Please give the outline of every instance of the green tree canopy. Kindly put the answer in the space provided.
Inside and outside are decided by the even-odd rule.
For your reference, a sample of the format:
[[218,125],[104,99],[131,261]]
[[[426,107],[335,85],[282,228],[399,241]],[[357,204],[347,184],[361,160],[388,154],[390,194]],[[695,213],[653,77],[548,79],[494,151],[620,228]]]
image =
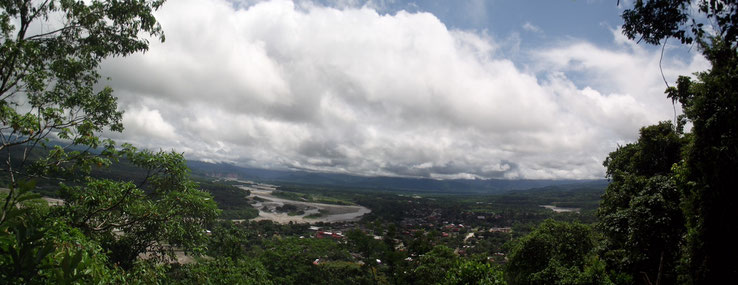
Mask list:
[[692,1],[638,0],[633,8],[623,12],[623,31],[630,39],[643,38],[647,43],[656,44],[670,37],[678,38],[684,43],[690,43],[695,39],[704,56],[713,64],[710,70],[696,74],[696,80],[685,76],[679,77],[676,87],[667,88],[668,97],[681,104],[687,119],[692,123],[691,138],[682,161],[675,169],[679,189],[686,197],[683,209],[687,222],[687,255],[683,257],[688,269],[685,281],[697,284],[738,283],[738,246],[731,237],[738,227],[734,221],[738,218],[735,204],[738,199],[738,177],[734,174],[738,168],[738,84],[738,13],[738,3],[734,1],[722,1],[704,0],[696,1],[698,9],[693,11]]
[[430,251],[421,256],[417,266],[412,273],[414,280],[419,284],[430,284],[440,282],[445,278],[448,271],[456,266],[459,258],[454,252],[454,250],[443,245],[436,246]]
[[732,236],[738,230],[736,204],[738,200],[738,177],[735,173],[738,168],[738,100],[738,51],[717,38],[714,45],[705,49],[704,53],[713,65],[711,70],[697,74],[696,80],[686,77],[680,77],[676,86],[668,90],[669,97],[680,102],[687,118],[693,123],[692,133],[693,139],[687,150],[684,161],[677,170],[681,190],[687,195],[687,202],[684,209],[689,231],[688,242],[689,273],[695,283],[702,284],[711,284],[729,281],[738,284],[738,246]]
[[181,154],[164,152],[154,153],[129,148],[126,155],[135,165],[147,169],[149,174],[138,186],[132,183],[88,178],[84,186],[70,187],[62,187],[61,196],[67,202],[62,206],[56,208],[55,214],[83,231],[110,252],[111,260],[124,268],[131,268],[140,254],[146,253],[152,258],[165,259],[174,257],[174,248],[183,250],[187,253],[198,255],[204,253],[204,247],[207,242],[205,227],[217,217],[219,212],[211,195],[198,189],[196,184],[189,179],[185,160]]
[[552,220],[547,220],[538,226],[529,234],[516,241],[513,246],[505,270],[505,278],[509,284],[613,284],[605,272],[604,265],[595,255],[595,242],[592,229],[584,224],[560,222]]
[[[203,260],[194,264],[181,265],[170,273],[165,282],[184,284],[237,284],[260,285],[269,285],[273,284],[272,279],[264,267],[259,261],[251,259],[232,259],[227,257],[223,257],[213,260]],[[159,279],[155,281],[163,281]]]
[[662,122],[656,125],[641,128],[638,141],[619,148],[610,154],[604,163],[607,175],[611,181],[604,194],[597,214],[600,219],[598,227],[606,236],[604,255],[609,265],[619,272],[628,274],[637,280],[664,281],[667,285],[676,281],[680,247],[685,230],[684,219],[680,206],[683,196],[677,187],[671,171],[672,166],[680,161],[682,151],[689,139],[684,136],[670,122]]

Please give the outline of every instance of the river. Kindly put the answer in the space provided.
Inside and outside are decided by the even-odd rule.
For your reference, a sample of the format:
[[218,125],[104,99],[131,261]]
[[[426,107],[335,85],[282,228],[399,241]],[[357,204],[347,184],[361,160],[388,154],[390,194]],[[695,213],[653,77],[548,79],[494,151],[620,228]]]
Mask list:
[[[339,205],[290,200],[274,196],[272,192],[276,190],[276,186],[267,184],[239,181],[251,184],[238,186],[242,189],[250,191],[250,198],[258,197],[264,202],[256,202],[253,206],[259,210],[259,217],[253,219],[254,221],[263,220],[269,220],[283,224],[291,222],[296,223],[338,222],[356,221],[360,220],[362,216],[371,212],[371,210],[365,207],[357,205]],[[284,206],[286,204],[293,205],[304,211],[304,214],[291,216],[286,213],[281,213],[274,210],[278,207]],[[310,218],[306,218],[308,215],[321,213],[321,217]]]

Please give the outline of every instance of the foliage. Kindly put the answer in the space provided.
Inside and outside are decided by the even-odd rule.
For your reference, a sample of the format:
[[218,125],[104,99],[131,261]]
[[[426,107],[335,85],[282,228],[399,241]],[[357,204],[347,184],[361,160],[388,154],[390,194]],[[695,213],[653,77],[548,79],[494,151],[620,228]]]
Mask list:
[[[0,143],[9,190],[4,196],[0,214],[0,260],[4,281],[23,283],[111,283],[138,277],[161,277],[162,268],[158,266],[145,266],[135,262],[140,254],[146,253],[156,258],[171,257],[175,246],[189,253],[202,253],[206,238],[203,227],[218,214],[211,196],[197,189],[197,185],[191,181],[182,154],[141,151],[125,144],[119,151],[113,141],[101,138],[99,134],[105,130],[122,131],[121,113],[109,87],[99,88],[98,66],[103,59],[113,56],[124,56],[148,49],[147,35],[165,39],[153,12],[163,4],[164,0],[118,1],[100,1],[45,0],[41,1],[0,1]],[[28,177],[47,177],[68,179],[73,186],[63,186],[60,193],[65,202],[63,206],[48,209],[43,202],[31,204],[33,185],[25,182]],[[94,167],[108,166],[122,156],[148,173],[137,185],[132,182],[94,179],[87,176]],[[29,160],[39,145],[45,150],[43,156]],[[48,143],[50,135],[61,140],[64,145]],[[131,271],[120,272],[121,267]]]
[[316,284],[377,284],[373,276],[366,271],[362,266],[354,262],[344,261],[328,261],[318,265],[321,274]]
[[242,219],[246,220],[254,218],[258,216],[258,210],[252,207],[249,200],[245,197],[250,196],[250,192],[233,185],[229,185],[227,181],[220,180],[216,181],[198,179],[197,182],[202,190],[212,194],[213,197],[219,208],[222,212],[220,218],[225,219]]
[[72,227],[58,219],[48,217],[48,207],[43,200],[38,199],[41,203],[24,203],[19,207],[11,210],[11,214],[16,211],[23,211],[23,215],[8,220],[8,222],[0,226],[0,278],[9,284],[46,283],[66,284],[77,283],[109,283],[119,276],[119,272],[109,267],[107,258],[99,244],[89,239],[78,229]]
[[115,263],[129,270],[141,253],[147,253],[154,257],[172,256],[174,247],[193,253],[202,252],[207,237],[203,231],[204,224],[217,215],[215,204],[207,194],[196,189],[190,180],[180,177],[185,169],[178,166],[184,163],[181,155],[173,153],[159,153],[135,152],[144,167],[148,167],[153,171],[146,192],[129,182],[89,179],[85,187],[63,187],[64,205],[51,208],[42,200],[28,200],[37,196],[27,194],[33,185],[18,182],[22,189],[16,190],[16,205],[8,213],[9,218],[0,228],[0,264],[4,268],[2,275],[12,282],[50,282],[63,284],[72,282],[95,283],[107,283],[124,276],[110,265]]
[[253,284],[266,285],[273,284],[269,275],[265,268],[259,261],[250,259],[232,259],[227,257],[224,257],[213,260],[202,260],[196,263],[192,264],[181,265],[170,272],[170,278],[178,283],[191,284]]
[[[4,154],[4,170],[9,176],[9,191],[0,210],[0,226],[4,227],[3,240],[15,240],[5,253],[15,256],[8,261],[16,268],[15,274],[38,274],[37,278],[47,277],[62,283],[85,280],[80,274],[100,271],[95,268],[106,261],[88,262],[92,258],[107,258],[97,244],[66,221],[35,211],[18,211],[17,208],[33,187],[26,187],[22,178],[30,175],[55,176],[81,171],[86,174],[95,166],[109,165],[115,151],[113,141],[101,139],[98,134],[104,130],[121,131],[121,112],[117,111],[117,104],[110,88],[95,89],[99,79],[97,68],[103,59],[110,56],[123,56],[148,49],[148,40],[140,36],[146,33],[163,38],[160,27],[152,14],[164,1],[87,1],[48,0],[44,1],[0,1],[0,75],[0,149]],[[44,157],[37,158],[29,168],[26,160],[37,146],[47,147],[49,134],[68,142],[67,146],[54,145]],[[114,186],[107,182],[89,180],[97,192],[92,195],[77,194],[76,198],[95,199],[107,199],[100,186]],[[100,215],[95,219],[110,218],[113,211],[91,208],[84,209],[70,200],[67,207]],[[67,225],[68,230],[52,230],[45,225]],[[100,156],[93,155],[89,149],[103,148]],[[109,192],[124,188],[133,192],[131,185],[114,185],[119,187]],[[48,263],[43,260],[51,257],[61,263]],[[83,219],[85,224],[96,215],[91,214]],[[65,246],[70,238],[77,247]],[[36,255],[31,260],[19,253]],[[12,157],[15,153],[22,153],[21,157]],[[22,280],[29,281],[28,277],[19,276]],[[86,249],[79,244],[90,244]],[[57,251],[48,251],[49,245]],[[47,30],[35,30],[40,26]],[[119,216],[118,221],[127,219]],[[20,250],[13,254],[11,249]],[[70,176],[75,179],[82,176]]]
[[600,219],[598,227],[606,237],[603,255],[613,269],[639,279],[657,280],[669,283],[676,282],[677,273],[676,269],[679,258],[678,252],[685,232],[684,219],[680,206],[682,196],[671,174],[671,166],[680,161],[682,149],[687,143],[688,138],[683,136],[670,122],[662,122],[657,125],[642,128],[637,142],[620,147],[609,155],[604,164],[611,182],[607,189],[597,214]]
[[377,260],[382,260],[384,256],[383,255],[388,249],[386,244],[380,240],[376,240],[371,236],[366,234],[359,230],[355,229],[346,233],[346,237],[348,238],[348,247],[353,252],[359,253],[362,257],[362,261],[367,265],[376,267],[378,264]]
[[[225,180],[215,180],[205,177],[198,177],[191,175],[192,179],[196,182],[202,191],[210,193],[221,211],[220,219],[250,219],[258,216],[258,210],[252,207],[247,196],[251,193],[232,184],[238,183]],[[149,174],[147,170],[136,165],[125,157],[118,157],[108,168],[94,168],[90,175],[96,178],[103,178],[118,181],[144,181]],[[71,180],[70,184],[76,183]]]
[[454,250],[442,245],[440,245],[435,247],[420,258],[419,264],[413,271],[414,281],[419,284],[432,284],[441,280],[444,280],[448,271],[455,267],[459,258],[453,251]]
[[292,200],[311,202],[328,204],[343,205],[354,205],[353,203],[336,198],[322,195],[323,194],[314,193],[306,194],[308,193],[291,192],[295,190],[300,191],[305,191],[307,188],[297,188],[293,186],[288,187],[280,186],[277,191],[273,191],[272,195],[282,198]]
[[728,43],[716,38],[713,46],[705,48],[703,54],[712,62],[712,70],[697,74],[697,81],[686,77],[680,77],[676,86],[667,90],[668,96],[682,104],[686,116],[693,124],[692,133],[693,139],[686,152],[684,162],[676,168],[680,188],[688,197],[684,208],[688,230],[688,252],[689,274],[693,281],[700,284],[730,281],[738,283],[738,261],[734,258],[738,253],[738,246],[731,237],[732,233],[738,231],[738,227],[733,221],[738,218],[734,204],[738,197],[738,177],[734,174],[738,166],[738,119],[738,79],[738,51]]
[[48,257],[39,264],[44,268],[37,277],[45,279],[45,282],[53,282],[59,284],[84,283],[108,283],[115,279],[119,274],[116,269],[109,267],[107,257],[99,244],[91,240],[78,229],[69,226],[58,220],[50,220],[50,225],[45,230],[45,242],[52,244],[55,249]]
[[444,284],[466,284],[489,285],[497,285],[506,284],[503,275],[503,271],[499,268],[491,265],[487,263],[483,263],[471,260],[465,260],[463,261],[459,260],[454,267],[453,267],[447,272],[445,277],[441,283]]
[[81,229],[88,235],[102,244],[105,249],[110,251],[112,261],[125,268],[130,268],[141,253],[147,253],[153,258],[162,259],[174,257],[174,248],[183,249],[186,253],[199,254],[203,253],[206,238],[204,226],[219,214],[215,203],[209,194],[197,189],[197,185],[188,178],[184,159],[181,154],[160,152],[155,154],[148,151],[138,151],[130,147],[122,151],[136,165],[146,170],[149,174],[140,185],[135,185],[130,182],[120,182],[108,180],[88,179],[86,185],[74,187],[62,187],[61,194],[66,203],[55,211],[57,216],[67,220],[73,225]]
[[[721,38],[731,43],[735,43],[738,38],[738,12],[738,3],[731,1],[699,0],[700,1],[682,0],[636,0],[633,8],[624,10],[622,16],[625,21],[623,28],[623,32],[628,38],[642,40],[650,44],[658,44],[663,40],[671,37],[678,39],[684,44],[690,44],[694,41],[703,42],[705,36],[710,32],[715,32]],[[693,3],[697,2],[696,9],[693,9]],[[712,26],[709,30],[704,24]]]
[[[165,1],[89,1],[50,0],[46,1],[0,1],[0,83],[0,151],[17,147],[25,149],[23,158],[19,164],[12,161],[8,152],[3,170],[10,174],[11,184],[16,184],[15,176],[24,174],[25,155],[38,145],[45,145],[47,135],[52,134],[74,145],[110,149],[114,146],[112,141],[102,139],[96,134],[107,128],[113,131],[122,131],[121,112],[117,111],[116,98],[112,96],[112,88],[94,89],[100,77],[96,69],[105,57],[126,55],[148,49],[148,40],[140,36],[147,34],[164,38],[159,25],[152,13]],[[89,171],[91,165],[108,163],[103,157],[92,156],[88,151],[69,151],[68,147],[55,146],[47,158],[38,161],[34,172],[42,174],[79,169]],[[15,194],[12,189],[2,208],[0,223],[5,221],[5,214],[11,206],[9,200]],[[45,27],[39,32],[35,27]]]
[[610,278],[604,271],[604,267],[594,254],[595,242],[592,230],[588,226],[577,223],[569,223],[547,220],[538,226],[534,231],[518,240],[514,244],[509,257],[509,262],[506,266],[505,276],[509,284],[611,284]]
[[668,88],[666,92],[668,97],[681,104],[686,118],[692,123],[691,140],[679,165],[673,168],[679,191],[686,195],[683,209],[688,233],[684,261],[687,267],[684,281],[699,284],[711,284],[721,282],[738,283],[738,262],[734,258],[738,253],[738,247],[729,236],[738,229],[732,221],[738,217],[733,205],[738,197],[738,180],[734,173],[738,166],[738,123],[735,119],[738,115],[738,95],[736,83],[738,79],[738,4],[734,1],[697,1],[697,13],[692,12],[691,1],[637,1],[634,9],[626,11],[623,15],[625,22],[624,33],[632,39],[639,34],[649,43],[655,44],[669,37],[679,38],[685,44],[695,39],[703,54],[712,64],[711,70],[696,74],[696,80],[682,75],[677,81],[677,86]]
[[676,87],[669,87],[666,92],[668,97],[681,104],[686,118],[693,124],[690,141],[680,163],[673,168],[678,189],[685,197],[683,208],[687,230],[687,243],[685,251],[684,262],[687,268],[682,281],[698,284],[738,283],[738,262],[734,258],[738,253],[738,246],[730,237],[738,229],[734,221],[738,216],[734,204],[738,196],[738,178],[734,175],[738,165],[738,111],[738,95],[736,83],[738,79],[738,4],[734,1],[696,0],[697,11],[692,10],[692,1],[636,1],[635,8],[624,12],[623,32],[633,40],[639,34],[649,43],[655,44],[669,37],[679,38],[684,43],[689,43],[694,39],[712,66],[711,70],[696,74],[696,80],[685,76],[678,78]]
[[226,257],[236,259],[243,257],[248,249],[247,246],[250,239],[252,239],[252,235],[244,229],[235,225],[231,221],[216,222],[212,228],[212,233],[208,241],[208,256]]
[[291,237],[282,239],[266,242],[262,251],[258,253],[258,259],[266,268],[272,277],[273,282],[277,284],[312,284],[319,283],[321,274],[320,268],[312,263],[317,259],[323,261],[342,261],[350,260],[350,255],[346,250],[342,249],[333,241],[324,239],[302,239]]

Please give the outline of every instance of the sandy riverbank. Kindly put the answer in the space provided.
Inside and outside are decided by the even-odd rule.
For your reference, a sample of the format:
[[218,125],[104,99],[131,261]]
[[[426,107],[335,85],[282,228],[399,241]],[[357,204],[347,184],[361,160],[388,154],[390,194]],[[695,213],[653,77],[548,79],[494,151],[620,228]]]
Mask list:
[[[265,220],[270,220],[279,223],[306,223],[329,222],[335,222],[358,221],[363,215],[371,212],[371,210],[365,207],[356,205],[339,205],[289,200],[271,195],[276,189],[274,185],[260,184],[253,184],[248,186],[238,186],[242,189],[250,191],[252,199],[257,197],[263,202],[257,202],[253,206],[259,210],[259,217],[253,219],[254,221]],[[302,210],[304,214],[291,216],[286,213],[280,213],[275,209],[286,204],[293,205]],[[308,215],[322,213],[321,217],[310,218],[306,218]]]

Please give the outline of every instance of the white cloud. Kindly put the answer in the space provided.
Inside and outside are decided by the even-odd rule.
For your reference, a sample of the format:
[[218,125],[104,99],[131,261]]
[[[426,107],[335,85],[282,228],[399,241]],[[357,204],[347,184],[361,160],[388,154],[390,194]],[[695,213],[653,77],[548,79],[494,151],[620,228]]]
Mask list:
[[[602,178],[602,161],[617,143],[634,139],[640,126],[671,118],[671,107],[664,96],[657,65],[659,54],[622,42],[612,48],[601,48],[581,40],[529,53],[537,64],[523,70],[498,51],[502,45],[486,34],[449,29],[432,14],[399,12],[392,15],[378,13],[367,5],[337,9],[302,2],[266,1],[239,6],[220,0],[182,0],[168,2],[157,15],[167,35],[166,44],[152,43],[149,53],[106,61],[103,72],[109,76],[126,114],[126,131],[120,138],[146,146],[178,149],[191,158],[233,162],[258,167],[283,167],[371,175],[394,175],[442,178],[466,177],[545,178]],[[697,56],[689,62],[667,62],[665,71],[670,77],[705,67]]]
[[[579,87],[602,93],[592,98],[599,98],[605,111],[620,118],[607,118],[615,124],[621,124],[620,128],[632,128],[632,124],[639,123],[643,124],[671,118],[672,106],[664,94],[666,87],[659,68],[660,51],[648,50],[626,39],[619,30],[612,30],[616,46],[609,48],[603,48],[584,41],[574,41],[555,47],[533,52],[532,56],[537,65],[535,69],[539,72],[548,73],[552,70],[567,73],[569,77],[576,78]],[[666,81],[673,85],[679,75],[690,75],[693,71],[706,70],[710,65],[700,54],[695,54],[686,62],[667,57],[661,65]],[[587,114],[584,106],[575,112],[581,114]],[[623,120],[632,120],[631,124],[624,125]]]
[[525,31],[527,31],[537,33],[541,33],[542,31],[543,30],[539,27],[529,22],[525,22],[522,27]]
[[133,107],[127,109],[123,116],[122,122],[129,132],[133,132],[138,135],[167,140],[176,140],[175,128],[164,120],[158,110],[154,109],[150,109],[146,106],[139,107],[141,108]]

